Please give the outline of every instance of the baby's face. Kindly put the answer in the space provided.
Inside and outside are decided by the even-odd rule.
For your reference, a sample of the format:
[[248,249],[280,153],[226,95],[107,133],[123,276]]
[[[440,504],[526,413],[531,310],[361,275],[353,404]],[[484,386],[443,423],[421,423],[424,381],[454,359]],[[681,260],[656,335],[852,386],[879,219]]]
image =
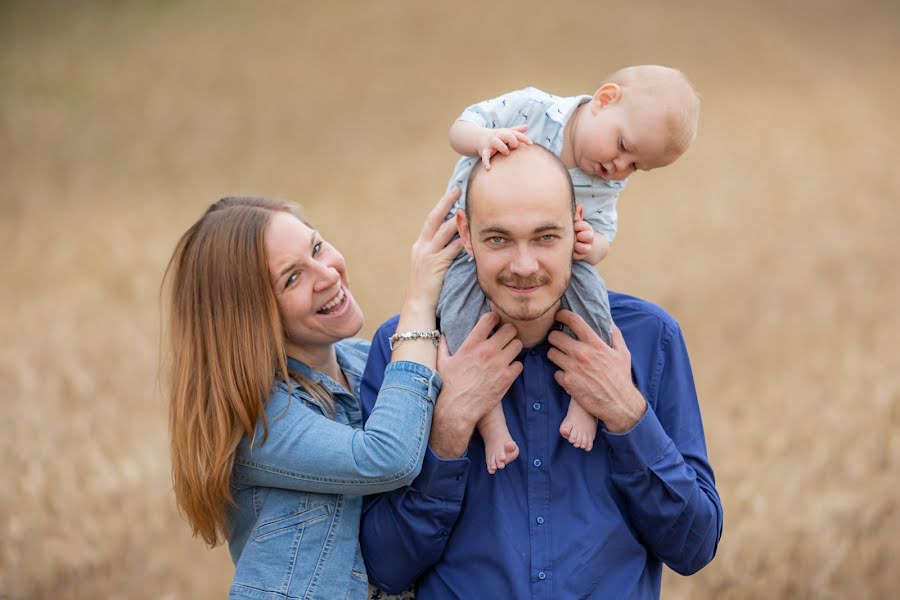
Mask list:
[[666,149],[668,132],[664,112],[649,101],[624,100],[619,102],[600,106],[595,100],[583,106],[573,142],[573,154],[577,166],[586,173],[610,180],[623,180],[637,170],[647,171],[670,164],[679,157]]

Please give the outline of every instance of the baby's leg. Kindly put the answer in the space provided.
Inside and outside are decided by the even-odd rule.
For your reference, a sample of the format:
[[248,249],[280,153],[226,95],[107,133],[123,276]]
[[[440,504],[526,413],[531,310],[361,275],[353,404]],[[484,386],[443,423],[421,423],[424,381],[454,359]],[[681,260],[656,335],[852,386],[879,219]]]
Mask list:
[[[595,332],[608,344],[610,343],[612,322],[609,305],[608,294],[605,283],[593,267],[582,261],[574,261],[572,267],[572,275],[569,287],[564,294],[565,307],[582,317]],[[574,399],[570,404],[566,417],[560,427],[560,434],[576,447],[590,451],[596,436],[597,419],[585,411]]]
[[572,398],[565,418],[559,429],[561,436],[565,438],[576,448],[583,449],[588,452],[591,451],[596,434],[597,428],[597,419],[590,414]]
[[442,333],[446,340],[451,354],[455,353],[462,344],[481,316],[490,310],[487,300],[477,281],[474,262],[469,261],[467,253],[461,252],[455,259],[446,273],[438,304],[437,313]]
[[574,261],[572,265],[572,274],[569,286],[564,294],[565,306],[583,318],[587,323],[606,343],[610,345],[612,321],[609,304],[608,292],[604,281],[592,266],[582,261]]
[[502,406],[498,404],[478,422],[477,427],[484,442],[486,463],[488,472],[492,474],[517,458],[519,453],[518,447],[512,438],[507,426]]

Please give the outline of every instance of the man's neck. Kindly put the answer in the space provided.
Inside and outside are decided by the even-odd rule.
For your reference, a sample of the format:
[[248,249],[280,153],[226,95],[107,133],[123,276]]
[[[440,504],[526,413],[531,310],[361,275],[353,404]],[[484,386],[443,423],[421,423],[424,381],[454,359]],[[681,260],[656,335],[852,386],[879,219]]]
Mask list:
[[515,326],[518,333],[517,337],[522,343],[525,348],[530,348],[535,346],[544,340],[555,323],[555,315],[558,311],[560,307],[558,301],[553,307],[536,319],[524,321],[512,319],[501,311],[495,309],[501,318],[502,323],[510,323]]

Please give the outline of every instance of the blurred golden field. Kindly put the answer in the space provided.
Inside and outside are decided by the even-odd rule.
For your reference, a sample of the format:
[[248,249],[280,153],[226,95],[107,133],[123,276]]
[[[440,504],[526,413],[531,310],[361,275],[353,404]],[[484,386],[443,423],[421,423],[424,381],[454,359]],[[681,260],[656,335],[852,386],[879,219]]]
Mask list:
[[366,336],[399,307],[409,246],[427,209],[442,190],[454,161],[445,132],[457,114],[471,102],[530,84],[563,95],[592,91],[603,74],[626,64],[663,63],[686,70],[703,97],[701,132],[693,149],[673,167],[634,177],[620,200],[620,234],[601,269],[611,288],[655,300],[679,318],[691,351],[712,460],[725,509],[725,532],[715,561],[693,578],[665,575],[666,598],[893,598],[900,574],[900,174],[892,163],[900,157],[900,4],[884,1],[712,2],[285,2],[114,2],[0,2],[0,243],[0,405],[5,429],[0,441],[0,598],[218,598],[225,597],[233,569],[225,549],[206,550],[176,513],[169,477],[166,403],[158,385],[160,278],[177,237],[219,195],[250,192],[295,200],[345,255],[367,319]]

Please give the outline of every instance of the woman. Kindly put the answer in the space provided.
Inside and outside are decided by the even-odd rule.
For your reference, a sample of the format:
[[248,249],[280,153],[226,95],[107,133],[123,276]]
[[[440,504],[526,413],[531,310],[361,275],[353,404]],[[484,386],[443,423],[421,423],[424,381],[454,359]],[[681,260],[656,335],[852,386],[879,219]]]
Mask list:
[[436,376],[435,306],[445,270],[460,249],[451,220],[441,222],[457,195],[447,194],[431,212],[413,249],[410,279],[397,332],[415,333],[397,340],[375,409],[362,430],[358,397],[360,380],[368,351],[368,342],[346,339],[359,333],[364,318],[351,293],[343,256],[284,203],[260,198],[225,198],[213,204],[179,241],[165,275],[170,292],[171,399],[170,420],[174,488],[179,505],[195,533],[212,546],[227,538],[236,569],[231,598],[364,598],[368,584],[357,540],[362,496],[408,485],[420,470],[440,381]]

